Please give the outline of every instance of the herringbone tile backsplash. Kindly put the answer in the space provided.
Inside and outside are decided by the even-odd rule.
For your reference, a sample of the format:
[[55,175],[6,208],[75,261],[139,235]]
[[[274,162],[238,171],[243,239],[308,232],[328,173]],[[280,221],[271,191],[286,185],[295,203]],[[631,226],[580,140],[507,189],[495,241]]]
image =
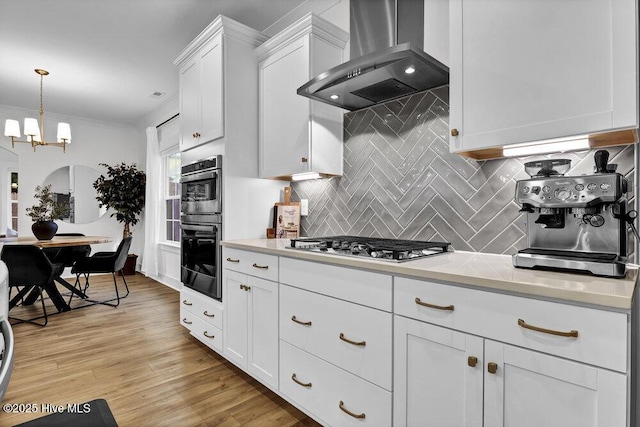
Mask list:
[[[515,181],[528,178],[523,163],[542,157],[515,158],[485,161],[474,161],[449,152],[449,126],[448,85],[344,115],[344,176],[292,183],[292,200],[309,199],[309,215],[302,218],[302,236],[354,235],[423,240],[449,241],[456,250],[511,254],[525,247],[524,218],[514,200]],[[618,171],[634,182],[634,146],[609,147],[610,163],[618,163]],[[545,156],[551,158],[568,158],[572,160],[572,168],[568,176],[593,173],[593,151],[586,151]]]

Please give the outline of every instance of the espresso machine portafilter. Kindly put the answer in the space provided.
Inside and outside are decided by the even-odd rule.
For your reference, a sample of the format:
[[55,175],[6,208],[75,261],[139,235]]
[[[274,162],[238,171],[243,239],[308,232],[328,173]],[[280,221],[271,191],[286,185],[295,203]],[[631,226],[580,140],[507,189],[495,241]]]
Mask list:
[[627,224],[631,225],[636,233],[633,221],[637,214],[636,210],[629,212],[626,194],[629,190],[629,184],[622,174],[615,172],[617,166],[608,164],[609,153],[605,150],[599,150],[594,154],[595,170],[593,175],[571,176],[564,175],[570,168],[570,160],[565,159],[543,160],[526,163],[524,168],[532,178],[516,182],[515,200],[522,206],[521,210],[526,216],[526,226],[527,248],[513,255],[513,266],[524,268],[547,269],[588,273],[599,276],[622,277],[626,274],[627,254]]

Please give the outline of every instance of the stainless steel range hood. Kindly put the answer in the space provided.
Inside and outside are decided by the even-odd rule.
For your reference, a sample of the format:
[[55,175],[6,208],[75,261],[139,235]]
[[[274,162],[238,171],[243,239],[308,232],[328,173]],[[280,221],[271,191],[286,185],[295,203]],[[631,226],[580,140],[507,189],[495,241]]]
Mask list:
[[297,94],[352,111],[370,106],[396,98],[449,83],[449,68],[439,61],[422,51],[424,28],[424,2],[420,0],[350,0],[350,46],[351,60],[322,73],[298,89]]

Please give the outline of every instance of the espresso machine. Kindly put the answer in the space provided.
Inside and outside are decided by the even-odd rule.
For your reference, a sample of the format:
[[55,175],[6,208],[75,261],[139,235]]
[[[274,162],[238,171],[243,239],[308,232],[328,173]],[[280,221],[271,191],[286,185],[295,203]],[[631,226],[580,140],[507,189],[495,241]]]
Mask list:
[[545,269],[589,273],[597,276],[622,277],[626,274],[627,252],[627,223],[631,226],[637,235],[633,222],[638,212],[628,210],[628,203],[625,195],[630,188],[624,176],[616,172],[616,165],[608,164],[609,153],[605,150],[599,150],[594,154],[595,170],[593,175],[563,176],[569,170],[571,161],[566,159],[543,160],[525,163],[525,169],[532,178],[516,182],[515,199],[522,207],[521,212],[526,213],[526,233],[528,247],[513,255],[513,263],[515,267]]

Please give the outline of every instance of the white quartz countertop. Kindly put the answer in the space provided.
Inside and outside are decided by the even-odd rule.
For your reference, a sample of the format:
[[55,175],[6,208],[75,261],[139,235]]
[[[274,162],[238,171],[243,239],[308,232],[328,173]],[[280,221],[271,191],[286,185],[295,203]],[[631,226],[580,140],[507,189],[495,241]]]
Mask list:
[[361,268],[403,276],[452,282],[472,287],[483,288],[533,296],[591,304],[621,309],[631,309],[632,299],[638,275],[638,265],[628,265],[626,277],[617,279],[599,277],[588,275],[515,268],[512,264],[511,256],[471,252],[457,251],[402,263],[289,249],[290,239],[251,239],[223,241],[220,245],[230,248],[247,250],[356,268]]

